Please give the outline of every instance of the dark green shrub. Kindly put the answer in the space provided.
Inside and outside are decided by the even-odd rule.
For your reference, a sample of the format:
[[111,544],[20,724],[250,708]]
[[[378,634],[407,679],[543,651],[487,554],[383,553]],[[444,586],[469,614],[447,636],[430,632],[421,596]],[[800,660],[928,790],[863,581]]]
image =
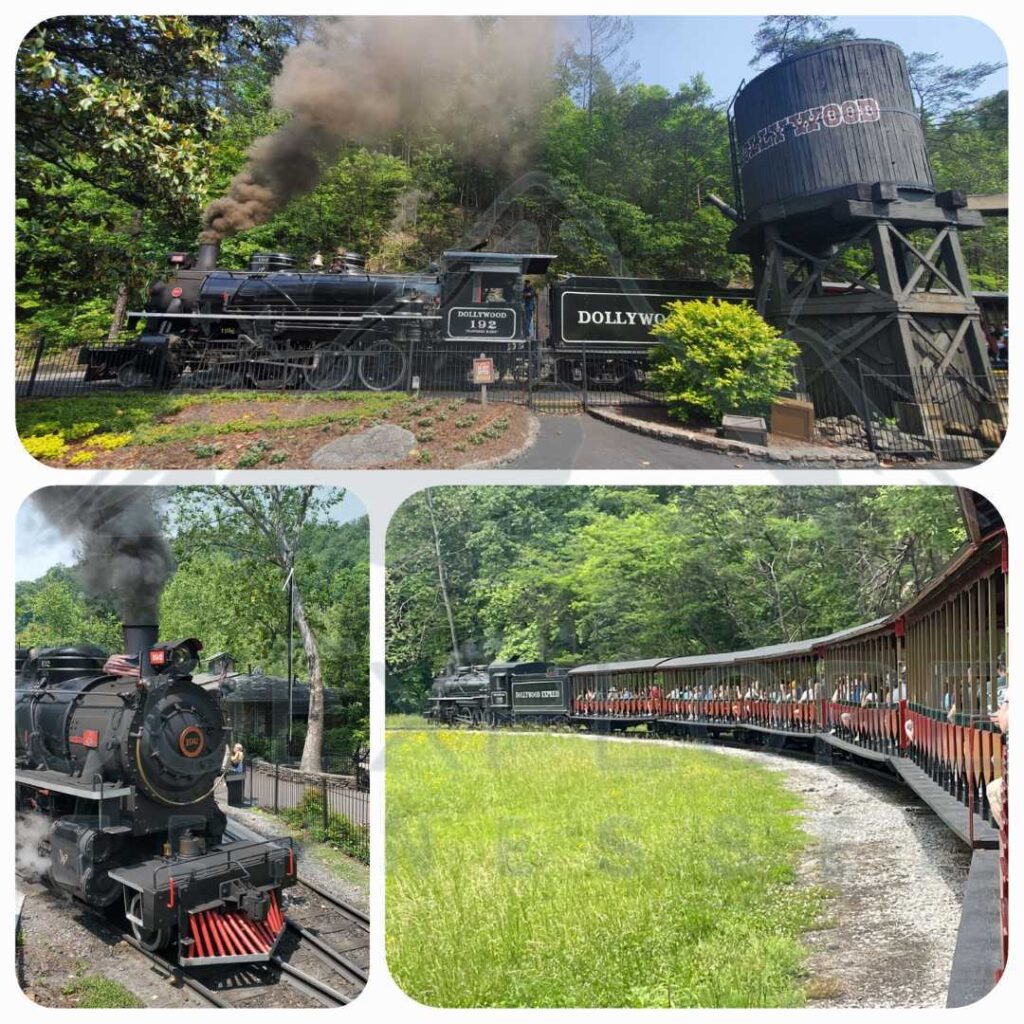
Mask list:
[[684,423],[694,420],[720,423],[723,413],[765,414],[775,396],[794,385],[793,364],[799,353],[798,346],[765,321],[752,306],[712,300],[669,303],[667,317],[650,332],[661,340],[651,354],[651,382],[667,396],[670,414]]

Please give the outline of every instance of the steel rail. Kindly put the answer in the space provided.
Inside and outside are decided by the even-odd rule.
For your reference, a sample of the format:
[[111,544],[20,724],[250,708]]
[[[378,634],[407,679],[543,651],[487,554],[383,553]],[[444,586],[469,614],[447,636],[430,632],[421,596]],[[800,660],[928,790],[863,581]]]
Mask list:
[[210,1005],[219,1008],[231,1008],[232,1004],[220,998],[216,993],[188,974],[179,966],[155,953],[144,948],[132,934],[125,933],[123,937],[128,944],[165,972],[178,980]]
[[341,974],[357,985],[365,985],[368,977],[365,971],[320,937],[295,921],[286,917],[285,922],[287,927],[297,934],[301,940],[307,942],[321,954],[323,958]]
[[279,968],[282,973],[291,984],[329,1006],[347,1005],[349,998],[324,983],[287,963],[279,955],[274,955],[270,961]]

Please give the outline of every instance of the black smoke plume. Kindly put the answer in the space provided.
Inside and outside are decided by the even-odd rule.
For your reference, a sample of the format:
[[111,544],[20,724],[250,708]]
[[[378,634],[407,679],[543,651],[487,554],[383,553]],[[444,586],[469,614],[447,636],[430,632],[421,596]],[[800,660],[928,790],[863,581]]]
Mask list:
[[31,501],[54,529],[73,540],[79,559],[79,570],[83,588],[90,597],[112,599],[122,621],[130,623],[157,623],[160,596],[175,567],[173,555],[153,503],[163,495],[161,489],[148,487],[121,487],[74,486],[45,488],[32,495]]
[[247,166],[234,178],[226,195],[207,206],[201,242],[213,242],[266,222],[292,199],[313,189],[345,143],[383,143],[400,133],[437,138],[452,145],[457,155],[483,166],[516,172],[524,169],[543,104],[550,94],[554,19],[515,17],[492,19],[469,17],[347,17],[320,21],[316,38],[301,43],[288,52],[272,88],[273,109],[291,114],[281,128],[250,146]]

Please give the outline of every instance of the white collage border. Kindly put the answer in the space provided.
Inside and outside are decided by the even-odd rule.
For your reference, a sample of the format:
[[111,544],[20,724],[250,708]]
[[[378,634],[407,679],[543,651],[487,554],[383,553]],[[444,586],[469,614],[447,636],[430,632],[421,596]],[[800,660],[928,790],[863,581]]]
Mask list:
[[[8,652],[14,647],[14,523],[18,508],[29,494],[42,486],[133,483],[146,485],[314,483],[351,489],[365,505],[371,525],[371,972],[366,991],[347,1008],[317,1011],[356,1024],[366,1024],[394,1011],[406,1022],[453,1019],[468,1012],[426,1008],[405,996],[389,976],[384,955],[384,547],[387,520],[406,497],[425,486],[482,484],[607,485],[952,485],[972,487],[993,501],[1002,513],[1010,535],[1011,580],[1023,580],[1024,520],[1024,435],[1011,404],[1010,430],[1001,450],[982,465],[963,471],[908,470],[508,471],[210,471],[114,472],[50,469],[31,459],[18,442],[14,427],[14,388],[9,384],[1,393],[4,412],[0,448],[3,473],[0,500],[6,547],[6,585],[0,587],[0,618]],[[383,8],[363,0],[330,3],[308,0],[300,13],[345,14],[615,14],[644,15],[810,13],[844,15],[921,15],[918,5],[871,0],[851,4],[784,2],[621,2],[565,0],[549,5],[530,0],[449,5],[392,0]],[[15,52],[21,37],[44,18],[73,13],[246,13],[281,13],[283,4],[254,0],[219,4],[124,2],[115,5],[68,0],[27,8],[3,9],[5,82],[13,83]],[[473,1019],[521,1021],[525,1024],[590,1020],[596,1014],[617,1021],[675,1017],[696,1021],[754,1016],[763,1021],[790,1021],[794,1010],[475,1010]],[[1000,37],[1008,54],[1011,98],[1024,95],[1023,15],[991,2],[974,10],[947,0],[933,0],[926,15],[972,17],[985,21]],[[1011,931],[1010,963],[1003,981],[982,1003],[959,1011],[909,1010],[919,1020],[967,1014],[1007,1014],[1023,992],[1021,956]],[[31,1004],[18,989],[14,968],[14,930],[0,930],[0,977],[1,1003],[24,1020],[69,1019],[59,1011]],[[6,244],[0,245],[0,268],[8,325],[3,348],[10,367],[13,353],[14,209],[10,200],[0,212]],[[1024,919],[1024,880],[1024,845],[1018,842],[1011,850],[1011,929]],[[908,1010],[894,1009],[856,1010],[796,1010],[800,1022],[839,1017],[892,1022]],[[5,192],[13,200],[13,90],[2,103]],[[4,763],[12,764],[13,701],[1,702]],[[1024,583],[1010,584],[1011,636],[1022,635],[1021,596]],[[14,879],[14,845],[0,844],[0,880]],[[1010,153],[1020,152],[1021,120],[1016,100],[1011,102]],[[1011,284],[1016,280],[1021,254],[1020,231],[1010,231]],[[0,882],[0,909],[13,921],[13,883]],[[2,789],[0,822],[13,820],[13,784]],[[1024,159],[1011,159],[1011,193],[1018,194]],[[251,1015],[260,1020],[285,1019],[283,1011],[234,1011],[236,1017]],[[77,1010],[73,1020],[98,1019],[106,1010]],[[171,1009],[146,1009],[155,1022],[179,1013]],[[1017,826],[1023,815],[1011,803],[1011,826]],[[1011,371],[1011,395],[1015,390],[1022,372]]]

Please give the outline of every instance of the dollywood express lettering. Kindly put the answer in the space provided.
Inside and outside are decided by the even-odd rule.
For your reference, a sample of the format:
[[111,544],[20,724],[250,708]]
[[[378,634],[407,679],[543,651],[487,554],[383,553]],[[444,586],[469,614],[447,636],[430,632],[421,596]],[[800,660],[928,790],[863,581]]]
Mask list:
[[637,346],[645,351],[656,341],[649,336],[651,328],[665,319],[667,304],[675,300],[685,301],[696,296],[683,294],[623,293],[596,292],[568,290],[561,293],[560,341],[565,345],[583,344],[620,346],[625,345]]
[[788,137],[799,137],[826,129],[833,129],[856,124],[878,122],[881,116],[880,106],[876,98],[865,97],[838,102],[831,102],[796,112],[761,128],[744,142],[741,153],[741,160],[744,165],[766,150],[786,142]]

